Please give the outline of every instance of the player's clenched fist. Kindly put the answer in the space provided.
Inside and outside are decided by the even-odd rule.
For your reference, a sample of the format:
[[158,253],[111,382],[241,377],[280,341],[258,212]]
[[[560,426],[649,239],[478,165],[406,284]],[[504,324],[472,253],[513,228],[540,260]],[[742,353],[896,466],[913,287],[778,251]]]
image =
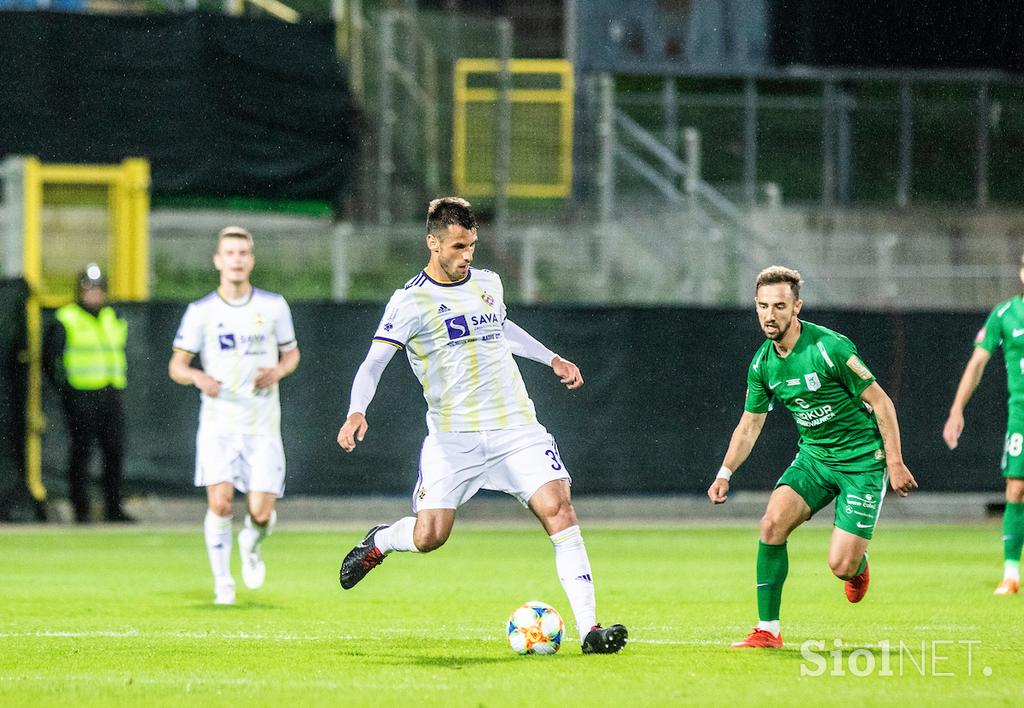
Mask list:
[[717,478],[709,488],[707,493],[712,503],[717,504],[722,504],[727,500],[727,496],[729,489],[729,481],[723,478]]

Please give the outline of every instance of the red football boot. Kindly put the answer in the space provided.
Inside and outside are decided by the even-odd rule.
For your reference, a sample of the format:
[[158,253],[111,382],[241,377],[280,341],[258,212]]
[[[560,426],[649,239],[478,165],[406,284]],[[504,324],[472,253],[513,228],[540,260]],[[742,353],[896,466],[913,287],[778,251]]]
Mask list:
[[998,585],[994,592],[995,595],[1012,595],[1017,594],[1020,590],[1020,582],[1012,579],[1004,579]]
[[745,640],[731,644],[731,648],[782,648],[783,644],[781,633],[777,636],[766,630],[754,628]]
[[844,585],[845,594],[850,603],[858,603],[864,598],[868,590],[870,580],[869,571],[869,567],[865,564],[864,572],[846,581]]

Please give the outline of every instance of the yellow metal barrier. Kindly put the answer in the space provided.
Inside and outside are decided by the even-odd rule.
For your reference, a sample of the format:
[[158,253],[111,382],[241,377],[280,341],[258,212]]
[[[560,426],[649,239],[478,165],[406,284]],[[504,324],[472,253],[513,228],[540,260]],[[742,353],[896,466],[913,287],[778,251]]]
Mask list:
[[[566,60],[514,59],[507,63],[514,85],[509,91],[512,124],[510,154],[510,179],[507,190],[508,196],[523,198],[560,198],[570,195],[572,179],[573,96],[574,92],[572,64]],[[493,177],[495,130],[494,116],[499,97],[497,88],[471,86],[471,77],[476,76],[481,81],[496,82],[500,66],[498,59],[461,59],[456,63],[454,75],[453,158],[453,183],[458,194],[468,196],[493,196],[495,192]],[[557,82],[557,88],[537,88],[515,87],[530,80],[543,83]],[[468,114],[475,109],[478,115],[473,118]]]
[[[292,8],[277,0],[249,0],[250,4],[257,6],[269,14],[279,19],[289,23],[297,23],[300,18],[299,13]],[[242,16],[245,12],[245,4],[246,0],[230,0],[228,7],[228,14],[236,16]]]
[[[76,190],[106,189],[106,196],[99,208],[107,213],[107,265],[108,293],[113,300],[144,300],[149,296],[149,236],[148,225],[150,168],[147,160],[136,158],[126,159],[119,165],[86,165],[44,164],[34,157],[25,158],[23,168],[24,212],[23,271],[30,293],[26,306],[28,375],[26,447],[26,484],[36,501],[45,501],[46,492],[42,479],[41,438],[45,425],[42,408],[42,308],[63,305],[74,296],[67,277],[51,278],[45,267],[44,212],[47,206],[44,196],[47,189],[62,185],[71,197],[65,200],[74,203]],[[70,253],[75,272],[89,261],[99,260],[94,253]],[[73,233],[76,224],[60,223],[60,229]]]

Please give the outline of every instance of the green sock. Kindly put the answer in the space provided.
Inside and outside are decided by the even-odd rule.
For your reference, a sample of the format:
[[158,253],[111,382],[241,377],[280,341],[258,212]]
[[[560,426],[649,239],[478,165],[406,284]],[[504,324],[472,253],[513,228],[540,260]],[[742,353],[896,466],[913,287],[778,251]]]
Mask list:
[[855,573],[854,572],[854,577],[858,576],[863,573],[867,566],[868,561],[867,554],[865,553]]
[[788,554],[786,544],[774,545],[759,541],[757,561],[757,593],[758,613],[760,621],[775,621],[780,619],[780,610],[783,585],[788,573]]
[[1019,563],[1021,559],[1022,545],[1024,545],[1024,503],[1017,503],[1007,502],[1003,519],[1004,561]]

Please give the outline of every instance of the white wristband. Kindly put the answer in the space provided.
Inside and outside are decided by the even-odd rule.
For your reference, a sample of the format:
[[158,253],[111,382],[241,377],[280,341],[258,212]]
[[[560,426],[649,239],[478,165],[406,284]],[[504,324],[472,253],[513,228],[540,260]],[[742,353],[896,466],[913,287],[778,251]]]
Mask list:
[[715,479],[724,479],[728,482],[733,474],[733,471],[723,465],[718,472]]

